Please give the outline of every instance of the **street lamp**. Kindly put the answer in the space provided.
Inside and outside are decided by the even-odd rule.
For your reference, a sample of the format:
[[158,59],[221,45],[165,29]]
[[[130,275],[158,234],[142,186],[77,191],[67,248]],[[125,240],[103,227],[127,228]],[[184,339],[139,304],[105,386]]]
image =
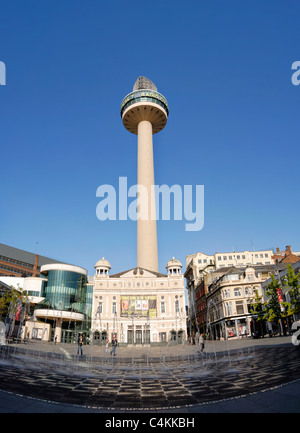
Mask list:
[[117,325],[117,311],[114,312],[113,321],[113,333],[115,334],[118,332],[116,331]]
[[[145,342],[146,344],[150,344],[150,324],[149,309],[147,311],[146,321],[145,338]],[[149,339],[148,337],[149,334]]]
[[134,334],[134,312],[133,310],[131,314],[132,322],[132,343],[134,346],[134,339],[135,341]]

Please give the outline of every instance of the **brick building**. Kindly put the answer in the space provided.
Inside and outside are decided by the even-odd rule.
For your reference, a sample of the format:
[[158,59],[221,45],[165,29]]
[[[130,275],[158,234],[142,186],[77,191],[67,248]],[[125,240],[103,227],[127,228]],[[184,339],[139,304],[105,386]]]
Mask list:
[[58,261],[47,257],[46,257],[33,253],[16,248],[0,243],[0,276],[28,277],[40,277],[40,269],[42,265],[46,264],[57,263],[62,263]]

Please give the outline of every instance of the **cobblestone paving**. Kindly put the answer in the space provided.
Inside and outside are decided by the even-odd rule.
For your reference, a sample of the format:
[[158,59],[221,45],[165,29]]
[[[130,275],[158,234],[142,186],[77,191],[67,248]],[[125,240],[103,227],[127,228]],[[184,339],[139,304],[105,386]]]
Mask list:
[[156,408],[179,407],[224,399],[244,395],[285,383],[300,378],[300,351],[298,347],[285,345],[276,347],[263,347],[233,354],[218,354],[218,357],[199,354],[194,359],[182,357],[166,360],[150,359],[143,363],[133,363],[125,359],[110,358],[108,362],[85,359],[81,362],[63,358],[46,358],[45,354],[34,360],[15,351],[13,358],[11,353],[0,352],[0,389],[55,402],[76,404],[93,407],[114,408]]

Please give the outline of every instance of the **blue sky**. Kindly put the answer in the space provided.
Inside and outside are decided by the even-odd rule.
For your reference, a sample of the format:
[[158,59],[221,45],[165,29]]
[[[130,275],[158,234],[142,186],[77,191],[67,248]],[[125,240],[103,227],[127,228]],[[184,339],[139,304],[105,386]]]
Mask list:
[[300,86],[291,85],[292,63],[300,60],[299,29],[300,4],[296,1],[222,0],[154,1],[150,3],[134,1],[67,0],[21,1],[1,1],[0,27],[1,31],[0,58],[6,65],[6,86],[0,86],[1,170],[0,242],[30,251],[40,254],[85,267],[92,276],[95,262],[104,256],[111,262],[113,274],[136,266],[136,224],[132,221],[100,221],[96,218],[97,188],[103,184],[118,185],[119,176],[128,176],[128,185],[136,184],[137,150],[136,137],[123,128],[119,111],[122,98],[130,92],[137,77],[143,75],[149,77],[169,102],[170,114],[166,128],[154,137],[155,184],[205,185],[204,229],[198,232],[185,232],[185,221],[158,221],[158,237],[160,272],[165,272],[165,264],[173,255],[185,264],[185,255],[200,251],[210,254],[221,251],[282,248],[291,243],[294,250],[300,250],[299,227],[299,136]]

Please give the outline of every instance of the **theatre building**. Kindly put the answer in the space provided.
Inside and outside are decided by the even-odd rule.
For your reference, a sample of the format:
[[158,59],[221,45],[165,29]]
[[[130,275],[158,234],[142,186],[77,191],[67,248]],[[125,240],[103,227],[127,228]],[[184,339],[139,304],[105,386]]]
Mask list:
[[167,342],[182,343],[186,338],[186,315],[183,276],[181,272],[182,264],[174,258],[166,264],[167,275],[137,267],[114,275],[109,274],[111,267],[110,263],[103,258],[95,264],[96,273],[94,279],[92,322],[92,330],[94,337],[94,343],[103,344],[107,337],[110,341],[115,333],[120,344],[151,344]]

